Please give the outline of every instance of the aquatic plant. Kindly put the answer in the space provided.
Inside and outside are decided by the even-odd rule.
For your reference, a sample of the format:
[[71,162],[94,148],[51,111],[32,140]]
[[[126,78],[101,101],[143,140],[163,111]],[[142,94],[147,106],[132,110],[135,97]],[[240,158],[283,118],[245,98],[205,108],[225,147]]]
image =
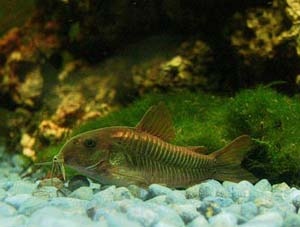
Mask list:
[[282,180],[299,184],[300,163],[300,134],[299,130],[300,126],[300,107],[299,100],[282,95],[270,89],[260,88],[253,90],[246,90],[242,92],[235,97],[229,100],[224,110],[224,122],[226,125],[226,133],[231,137],[242,132],[250,134],[255,140],[257,145],[251,156],[252,162],[250,165],[257,173],[262,173],[268,176],[270,180],[278,181]]

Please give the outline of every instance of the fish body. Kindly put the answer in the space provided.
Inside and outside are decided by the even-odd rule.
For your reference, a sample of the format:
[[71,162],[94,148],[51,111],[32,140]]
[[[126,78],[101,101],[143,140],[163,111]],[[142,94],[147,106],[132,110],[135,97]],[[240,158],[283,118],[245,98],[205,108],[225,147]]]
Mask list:
[[251,145],[251,140],[249,136],[244,135],[237,138],[225,147],[208,155],[203,153],[207,150],[201,146],[190,147],[178,146],[169,142],[175,135],[170,115],[165,106],[161,103],[150,108],[136,127],[112,127],[97,129],[80,134],[70,139],[63,147],[55,159],[85,175],[105,184],[127,185],[134,184],[146,187],[150,184],[157,183],[173,187],[186,187],[200,182],[209,178],[238,181],[244,179],[252,181],[256,179],[252,174],[240,167],[240,163]]

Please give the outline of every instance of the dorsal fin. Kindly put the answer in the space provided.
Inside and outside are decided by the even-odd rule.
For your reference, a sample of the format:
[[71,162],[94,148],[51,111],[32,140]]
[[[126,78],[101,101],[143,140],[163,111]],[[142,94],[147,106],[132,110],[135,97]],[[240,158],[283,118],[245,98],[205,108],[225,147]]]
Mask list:
[[147,112],[144,115],[139,123],[137,124],[136,129],[139,130],[143,131],[156,136],[166,141],[168,141],[172,140],[175,136],[175,131],[172,122],[171,116],[167,108],[163,102],[160,102],[160,103],[149,108]]
[[185,147],[188,148],[188,149],[193,151],[194,152],[201,154],[206,154],[207,150],[208,149],[204,146],[189,146]]

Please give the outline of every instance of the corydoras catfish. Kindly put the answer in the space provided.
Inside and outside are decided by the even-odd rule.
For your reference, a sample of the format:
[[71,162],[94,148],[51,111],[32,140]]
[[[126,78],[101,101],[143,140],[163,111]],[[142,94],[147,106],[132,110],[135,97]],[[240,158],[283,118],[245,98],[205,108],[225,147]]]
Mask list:
[[249,149],[251,145],[251,138],[247,135],[240,136],[221,149],[206,155],[206,148],[202,146],[179,146],[168,143],[174,138],[175,134],[171,119],[171,116],[166,107],[163,103],[150,107],[136,127],[108,127],[85,132],[77,135],[67,141],[60,151],[53,159],[54,166],[59,166],[63,176],[65,178],[64,165],[104,184],[112,184],[123,186],[134,184],[145,187],[153,183],[162,184],[171,187],[187,187],[207,179],[211,178],[219,180],[229,180],[234,181],[247,180],[252,182],[257,179],[249,172],[241,168],[240,164]]

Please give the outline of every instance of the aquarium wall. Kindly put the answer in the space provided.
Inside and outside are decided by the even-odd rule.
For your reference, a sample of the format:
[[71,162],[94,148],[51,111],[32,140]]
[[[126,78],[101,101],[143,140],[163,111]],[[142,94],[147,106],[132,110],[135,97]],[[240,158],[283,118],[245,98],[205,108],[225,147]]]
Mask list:
[[296,96],[299,91],[299,44],[298,40],[299,4],[295,1],[256,2],[238,1],[227,2],[218,0],[197,2],[168,1],[37,1],[24,3],[16,1],[4,3],[1,12],[2,34],[0,43],[1,83],[1,102],[2,134],[3,142],[11,151],[23,154],[31,159],[36,160],[41,150],[57,144],[68,138],[74,129],[89,120],[100,118],[129,104],[147,94],[180,90],[203,91],[219,96],[233,96],[242,89],[255,87],[261,85],[290,96]]
[[[33,226],[43,214],[36,213],[38,205],[58,218],[59,208],[49,208],[45,198],[60,204],[60,198],[73,198],[86,222],[92,226],[105,219],[106,226],[117,226],[118,222],[111,221],[120,218],[131,226],[155,226],[163,223],[172,226],[216,226],[224,220],[228,221],[227,226],[267,223],[272,219],[276,220],[279,226],[300,225],[299,210],[300,162],[300,2],[296,0],[247,1],[243,0],[151,0],[56,0],[8,1],[0,0],[0,167],[4,171],[0,175],[0,206],[9,206],[10,215],[0,213],[0,227],[3,215],[3,226]],[[111,136],[121,135],[134,141],[127,146],[117,141],[110,142],[103,134],[95,141],[82,142],[85,135],[107,127],[126,127],[140,132],[136,137],[127,132],[119,131]],[[86,172],[104,165],[101,155],[87,152],[100,144],[112,153],[123,152],[121,156],[115,155],[110,162],[111,171],[96,171],[94,179]],[[182,170],[186,168],[194,169],[192,161],[178,161],[172,155],[177,152],[179,160],[186,154],[202,158],[200,171]],[[118,184],[120,175],[116,181],[116,169],[122,169],[122,174],[136,177],[132,185]],[[155,176],[145,183],[141,170],[146,167]],[[168,178],[182,175],[180,187],[173,187]],[[85,145],[83,150],[68,145],[73,138],[79,138],[76,143]],[[29,194],[34,204],[25,204],[20,194]],[[68,150],[72,164],[68,168],[66,154]],[[138,156],[131,157],[131,150],[137,150]],[[158,214],[164,212],[172,218],[164,218]],[[196,182],[185,179],[200,176]],[[41,188],[46,190],[44,197],[39,194]],[[229,149],[230,156],[221,157]],[[161,110],[154,109],[162,105]],[[100,175],[104,172],[110,176]]]

